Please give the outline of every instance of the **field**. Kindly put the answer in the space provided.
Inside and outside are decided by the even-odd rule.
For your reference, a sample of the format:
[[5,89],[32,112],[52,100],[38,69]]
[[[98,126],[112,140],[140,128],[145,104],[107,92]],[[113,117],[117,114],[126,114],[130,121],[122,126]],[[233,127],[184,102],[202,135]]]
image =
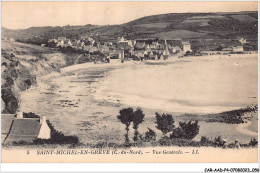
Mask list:
[[163,23],[159,23],[145,24],[134,25],[135,27],[139,27],[150,28],[148,29],[153,28],[165,28],[171,24],[171,22],[167,22]]
[[232,18],[240,21],[243,22],[249,23],[257,21],[258,20],[248,15],[230,15],[231,18],[232,16]]
[[183,39],[188,38],[196,38],[206,35],[205,33],[193,32],[194,31],[182,30],[174,30],[176,31],[172,31],[164,32],[151,35],[154,37],[157,37],[161,39],[171,39],[169,40],[179,38]]

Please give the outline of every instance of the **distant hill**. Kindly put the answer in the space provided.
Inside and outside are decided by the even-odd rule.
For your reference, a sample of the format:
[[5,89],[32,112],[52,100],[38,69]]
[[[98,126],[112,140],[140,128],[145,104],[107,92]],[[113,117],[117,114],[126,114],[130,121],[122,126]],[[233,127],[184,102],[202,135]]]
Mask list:
[[173,13],[148,16],[134,20],[124,24],[118,25],[114,25],[98,26],[94,25],[74,26],[53,27],[49,26],[45,27],[33,27],[21,30],[13,30],[2,28],[2,36],[11,36],[17,39],[31,38],[35,36],[44,38],[45,39],[56,38],[59,36],[64,36],[71,38],[89,36],[102,40],[113,40],[120,36],[124,36],[129,39],[137,39],[152,38],[180,40],[181,39],[226,39],[230,38],[231,39],[239,37],[244,37],[248,39],[257,39],[258,27],[258,12],[237,12],[235,13]]

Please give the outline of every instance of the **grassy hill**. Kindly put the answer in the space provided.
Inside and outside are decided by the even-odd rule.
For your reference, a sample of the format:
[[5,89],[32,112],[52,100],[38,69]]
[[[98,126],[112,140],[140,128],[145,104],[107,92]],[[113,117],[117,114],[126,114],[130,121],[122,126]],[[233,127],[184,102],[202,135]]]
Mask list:
[[55,38],[59,36],[64,36],[71,38],[86,36],[90,35],[95,38],[101,40],[113,40],[120,36],[124,36],[130,39],[158,38],[161,39],[212,39],[232,39],[238,37],[244,37],[248,39],[257,39],[257,34],[258,30],[257,26],[258,18],[257,12],[239,12],[235,13],[173,13],[149,16],[134,20],[124,24],[118,25],[114,25],[98,26],[94,25],[74,26],[52,27],[49,26],[45,27],[33,27],[22,30],[10,30],[2,27],[2,36],[10,36],[21,39],[26,38],[30,38],[36,36],[44,38],[44,39]]

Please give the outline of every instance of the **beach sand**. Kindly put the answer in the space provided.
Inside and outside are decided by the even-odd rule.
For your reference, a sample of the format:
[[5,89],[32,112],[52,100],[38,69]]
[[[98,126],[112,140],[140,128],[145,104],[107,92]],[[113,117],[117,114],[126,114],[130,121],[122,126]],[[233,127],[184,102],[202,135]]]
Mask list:
[[[144,62],[130,61],[121,62],[117,60],[113,60],[110,64],[100,64],[88,63],[76,65],[62,69],[60,73],[55,72],[42,77],[38,79],[38,86],[33,87],[22,93],[22,98],[20,110],[24,112],[33,112],[40,115],[45,115],[57,129],[68,135],[75,135],[79,137],[81,143],[86,144],[105,142],[124,143],[125,126],[121,123],[116,118],[120,109],[128,107],[142,107],[146,116],[144,121],[139,128],[140,133],[144,134],[148,127],[156,131],[158,140],[162,133],[155,128],[155,112],[169,112],[176,116],[186,113],[196,113],[201,114],[214,113],[241,108],[251,104],[257,104],[257,55],[233,55],[229,56],[221,55],[216,56],[198,57],[189,57],[181,59],[174,59],[163,62],[159,65],[148,65]],[[220,134],[230,141],[239,138],[242,142],[247,142],[253,137],[237,130],[237,126],[223,123],[213,123],[199,122],[200,126],[200,134],[196,136],[195,140],[199,140],[201,136],[215,137]],[[133,138],[133,130],[130,126],[130,138]]]

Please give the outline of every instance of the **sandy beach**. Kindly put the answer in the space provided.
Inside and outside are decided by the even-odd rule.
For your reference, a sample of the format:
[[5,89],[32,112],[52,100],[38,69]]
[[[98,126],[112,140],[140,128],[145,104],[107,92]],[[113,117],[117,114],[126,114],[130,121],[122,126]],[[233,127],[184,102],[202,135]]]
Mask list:
[[[42,77],[38,79],[38,86],[33,87],[21,94],[22,99],[20,110],[24,112],[33,112],[40,115],[45,115],[52,123],[56,128],[66,134],[78,136],[82,144],[89,144],[107,141],[108,142],[123,143],[124,140],[125,126],[116,119],[119,110],[130,106],[135,108],[139,106],[143,109],[146,116],[144,122],[140,126],[139,130],[143,135],[148,127],[156,131],[159,140],[161,132],[155,129],[155,112],[169,112],[176,116],[188,113],[206,114],[220,112],[242,108],[249,105],[256,104],[258,99],[257,92],[257,54],[250,55],[221,55],[197,57],[190,57],[179,59],[171,59],[153,64],[147,64],[146,62],[130,61],[121,62],[117,60],[113,60],[110,64],[100,64],[88,63],[75,65],[61,69],[60,73],[55,72]],[[231,142],[235,139],[239,139],[243,142],[247,142],[254,137],[257,132],[254,128],[253,136],[236,129],[242,129],[235,124],[213,123],[199,122],[200,128],[200,133],[196,136],[195,140],[200,140],[201,136],[215,137],[219,134]],[[131,126],[130,131],[130,139],[133,135],[133,130]]]

